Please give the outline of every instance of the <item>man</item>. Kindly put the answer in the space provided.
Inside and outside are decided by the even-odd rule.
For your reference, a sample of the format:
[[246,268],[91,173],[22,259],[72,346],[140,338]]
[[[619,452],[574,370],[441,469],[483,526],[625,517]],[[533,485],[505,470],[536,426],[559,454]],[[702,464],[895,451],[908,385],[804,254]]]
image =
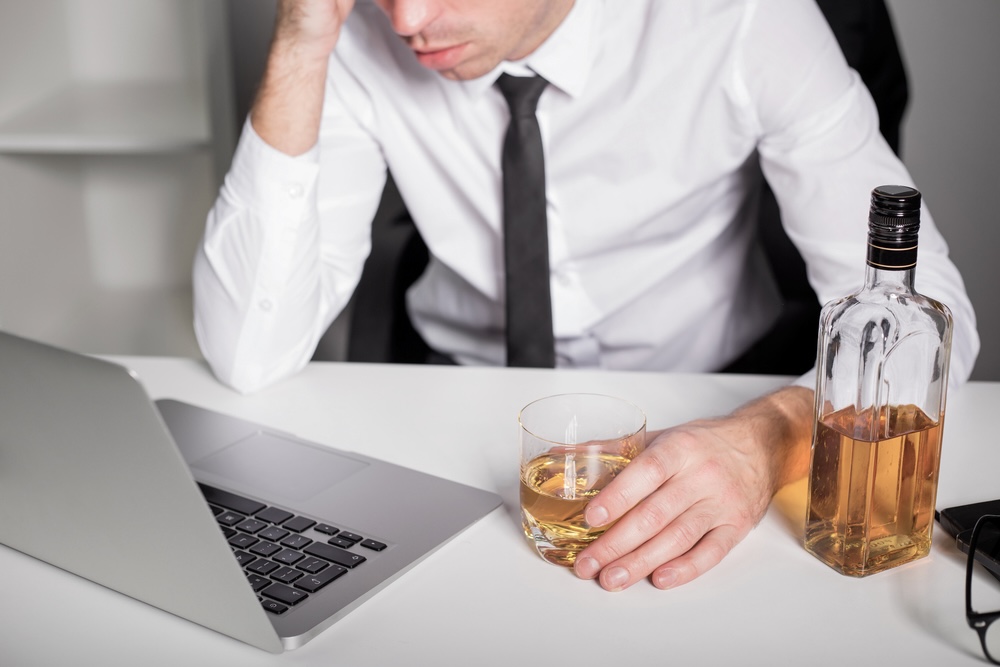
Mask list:
[[[267,69],[229,175],[209,220],[195,269],[196,331],[206,357],[219,378],[244,392],[293,374],[307,362],[320,336],[351,295],[369,247],[369,228],[389,168],[430,251],[432,261],[407,301],[416,327],[431,347],[461,363],[504,364],[504,284],[500,152],[510,113],[494,83],[502,72],[520,76],[538,73],[548,81],[536,110],[544,145],[552,313],[557,366],[665,370],[716,370],[737,358],[774,320],[777,301],[752,242],[761,171],[773,188],[789,235],[807,260],[811,283],[822,301],[851,292],[862,282],[868,192],[876,185],[911,181],[880,135],[872,98],[848,67],[813,0],[633,0],[617,3],[594,0],[375,0],[281,0]],[[810,377],[723,416],[666,429],[586,510],[588,523],[617,524],[579,556],[575,571],[612,591],[647,577],[661,589],[686,583],[717,564],[759,521],[776,489],[806,472],[813,406]],[[952,378],[967,379],[978,349],[974,314],[944,242],[926,212],[920,240],[920,290],[950,305],[956,317]]]

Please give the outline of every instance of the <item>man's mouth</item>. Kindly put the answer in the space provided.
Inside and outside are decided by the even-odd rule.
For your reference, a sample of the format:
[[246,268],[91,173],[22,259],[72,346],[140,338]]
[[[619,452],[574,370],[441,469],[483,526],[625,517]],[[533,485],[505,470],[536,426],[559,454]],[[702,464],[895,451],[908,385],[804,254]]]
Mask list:
[[423,47],[413,50],[420,64],[429,69],[440,71],[451,69],[459,63],[469,43],[464,43],[456,45],[443,47]]

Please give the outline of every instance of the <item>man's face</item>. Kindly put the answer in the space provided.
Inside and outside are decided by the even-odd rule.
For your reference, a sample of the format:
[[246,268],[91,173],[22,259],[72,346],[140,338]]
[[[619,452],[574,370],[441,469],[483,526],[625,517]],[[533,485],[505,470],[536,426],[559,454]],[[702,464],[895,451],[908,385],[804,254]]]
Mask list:
[[374,0],[389,18],[395,30],[414,52],[420,63],[449,79],[460,80],[472,79],[487,74],[503,60],[517,60],[530,54],[552,33],[572,7],[574,0]]

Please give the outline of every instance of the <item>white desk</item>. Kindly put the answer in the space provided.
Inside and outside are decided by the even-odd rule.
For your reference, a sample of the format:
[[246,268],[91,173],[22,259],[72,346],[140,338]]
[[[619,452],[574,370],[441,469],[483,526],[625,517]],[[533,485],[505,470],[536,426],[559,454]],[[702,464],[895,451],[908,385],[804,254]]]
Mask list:
[[[651,428],[723,412],[783,382],[767,377],[516,370],[316,363],[296,377],[253,396],[240,396],[219,385],[201,363],[182,359],[119,358],[138,372],[152,397],[175,397],[287,430],[307,438],[386,459],[501,493],[505,504],[305,646],[280,656],[270,655],[0,546],[0,665],[145,665],[374,665],[663,664],[686,665],[982,665],[978,640],[964,619],[964,558],[942,530],[937,530],[930,558],[858,581],[841,576],[807,554],[799,544],[799,524],[804,514],[804,484],[784,490],[760,525],[720,565],[696,581],[672,591],[659,591],[646,582],[614,595],[538,559],[520,533],[517,505],[517,409],[534,398],[566,391],[594,391],[623,396],[646,408]],[[947,417],[938,507],[1000,497],[1000,448],[993,441],[992,420],[1000,406],[1000,383],[975,383],[952,395]]]

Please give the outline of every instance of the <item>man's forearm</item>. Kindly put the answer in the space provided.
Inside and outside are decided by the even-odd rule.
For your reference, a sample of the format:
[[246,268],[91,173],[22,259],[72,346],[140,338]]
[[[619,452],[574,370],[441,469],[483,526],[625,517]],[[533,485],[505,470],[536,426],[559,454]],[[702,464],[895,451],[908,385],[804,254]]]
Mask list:
[[277,150],[292,156],[306,152],[317,142],[321,117],[327,68],[327,58],[304,53],[294,45],[275,43],[271,51],[258,95],[251,110],[250,119],[255,131],[266,142]]
[[264,141],[281,152],[294,156],[306,152],[317,143],[320,125],[329,57],[337,41],[343,23],[353,7],[353,0],[281,0],[278,6],[275,31],[260,88],[250,113],[252,127]]

